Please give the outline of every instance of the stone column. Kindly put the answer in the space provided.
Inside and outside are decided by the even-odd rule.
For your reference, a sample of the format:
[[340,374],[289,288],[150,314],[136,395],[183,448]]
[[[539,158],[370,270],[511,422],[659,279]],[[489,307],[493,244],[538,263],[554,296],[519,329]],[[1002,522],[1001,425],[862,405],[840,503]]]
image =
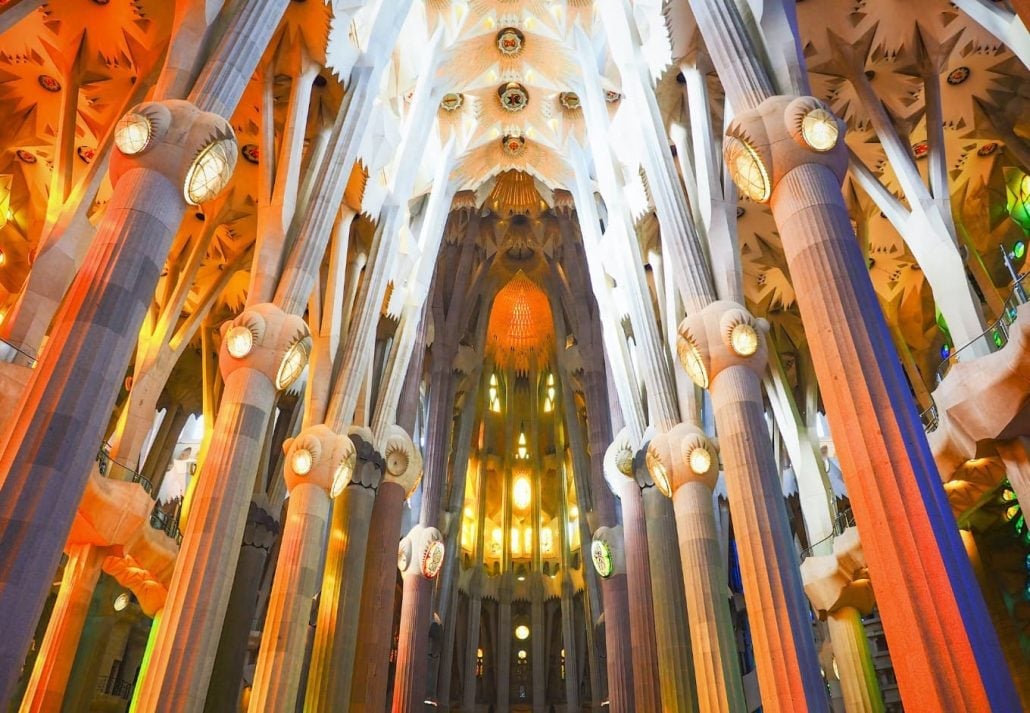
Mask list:
[[425,639],[428,645],[428,630],[422,631],[420,627],[431,620],[433,593],[431,582],[437,576],[443,564],[445,547],[441,533],[436,528],[416,525],[401,542],[398,563],[403,579],[403,596],[399,629],[398,652],[392,709],[396,713],[423,709],[426,693],[426,647],[417,645],[416,640]]
[[283,446],[286,455],[285,480],[290,493],[279,552],[248,709],[253,713],[277,711],[292,713],[296,708],[313,599],[318,592],[319,578],[318,570],[330,507],[329,493],[333,489],[346,487],[354,470],[355,448],[348,436],[340,436],[323,424],[304,429],[295,439],[287,439]]
[[635,704],[630,632],[629,628],[619,624],[629,619],[628,588],[624,555],[622,526],[608,527],[603,525],[595,531],[590,550],[590,554],[595,570],[602,580],[608,678],[608,696],[612,713],[632,713],[638,709]]
[[223,161],[210,196],[194,196],[206,201],[229,181],[237,153],[231,127],[221,117],[203,112],[185,101],[142,103],[126,115],[150,134],[145,146],[120,140],[112,158],[111,179],[115,187],[91,249],[70,290],[50,336],[46,353],[29,380],[0,461],[0,548],[6,555],[0,562],[0,629],[0,700],[6,700],[13,689],[94,460],[134,347],[175,230],[185,208],[183,187],[195,159],[203,150]]
[[871,613],[876,603],[865,567],[865,562],[857,530],[851,527],[833,540],[833,554],[806,558],[801,568],[807,594],[818,615],[827,621],[837,676],[840,682],[845,708],[848,713],[881,713],[885,708],[861,617]]
[[764,325],[735,303],[719,300],[683,320],[679,328],[679,355],[684,368],[697,385],[710,390],[722,455],[752,635],[763,705],[770,710],[827,710],[828,700],[820,671],[797,562],[765,416],[760,380],[766,364]]
[[634,699],[639,710],[661,710],[661,693],[658,672],[657,649],[647,536],[640,488],[634,476],[634,449],[624,431],[618,434],[605,455],[605,476],[613,493],[620,498],[622,509],[625,556],[629,603],[630,634],[633,668]]
[[62,703],[83,628],[107,550],[86,544],[78,544],[69,548],[60,586],[45,635],[39,649],[31,675],[19,709],[20,713],[41,712],[58,710]]
[[535,571],[530,574],[530,617],[532,704],[535,713],[543,713],[546,709],[545,703],[546,693],[546,679],[545,642],[548,640],[544,617],[544,589],[541,572]]
[[360,618],[357,635],[361,648],[361,656],[355,656],[349,709],[357,713],[378,713],[385,710],[391,647],[398,546],[404,502],[414,489],[422,473],[422,461],[411,440],[401,428],[394,426],[388,432],[385,442],[380,449],[384,456],[387,473],[379,489],[373,510],[366,557],[366,574],[361,596]]
[[306,364],[308,333],[305,321],[268,304],[251,307],[222,327],[223,337],[219,363],[226,384],[209,449],[192,493],[183,541],[172,578],[160,628],[146,672],[142,677],[138,699],[142,711],[189,711],[202,710],[228,601],[269,418],[278,391],[291,385]]
[[[509,570],[501,574],[498,590],[498,608],[496,648],[497,685],[496,696],[497,696],[495,713],[508,713],[510,700],[510,680],[512,641],[512,627],[511,604],[513,592],[513,573]],[[504,536],[506,541],[510,540],[509,527]]]
[[371,519],[377,490],[382,482],[385,464],[372,445],[371,433],[366,428],[352,428],[351,438],[355,445],[357,461],[352,481],[337,495],[332,516],[315,633],[315,637],[305,700],[305,709],[313,711],[342,710],[349,705],[355,658],[357,654],[361,599]]
[[854,234],[840,188],[848,164],[842,123],[815,97],[770,97],[737,114],[728,131],[726,151],[748,156],[760,179],[750,189],[756,198],[770,203],[797,293],[800,311],[809,333],[813,361],[873,581],[880,590],[892,593],[879,603],[884,629],[894,651],[905,651],[893,661],[903,699],[916,707],[945,710],[961,704],[973,709],[1014,710],[1019,706],[994,630],[962,544],[921,425]]
[[672,490],[687,605],[697,697],[701,713],[745,710],[746,706],[737,656],[736,640],[729,605],[728,579],[725,571],[713,509],[713,490],[718,478],[718,457],[711,442],[695,427],[680,423],[668,432],[653,439],[649,445],[647,457],[648,467],[656,481],[668,480]]
[[476,701],[477,683],[478,679],[476,673],[478,661],[479,638],[481,626],[482,586],[485,573],[480,563],[469,580],[469,600],[465,660],[464,687],[462,699],[462,711],[475,711]]

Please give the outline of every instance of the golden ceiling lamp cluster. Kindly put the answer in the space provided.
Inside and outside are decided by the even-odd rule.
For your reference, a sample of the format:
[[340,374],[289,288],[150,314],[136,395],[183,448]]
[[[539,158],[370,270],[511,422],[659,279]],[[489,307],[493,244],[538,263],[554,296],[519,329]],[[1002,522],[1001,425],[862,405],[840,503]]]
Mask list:
[[487,338],[487,350],[496,363],[520,374],[528,374],[531,369],[540,369],[549,361],[554,339],[552,315],[547,295],[541,288],[520,270],[496,296],[489,320]]

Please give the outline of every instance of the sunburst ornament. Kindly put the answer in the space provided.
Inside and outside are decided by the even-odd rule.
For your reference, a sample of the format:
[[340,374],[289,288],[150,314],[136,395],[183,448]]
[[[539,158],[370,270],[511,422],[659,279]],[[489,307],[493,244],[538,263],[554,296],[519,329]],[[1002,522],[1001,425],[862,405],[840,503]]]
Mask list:
[[515,82],[510,82],[498,88],[498,96],[502,108],[511,113],[518,113],[525,109],[529,102],[529,94],[522,84]]
[[497,33],[496,42],[498,50],[504,55],[510,57],[517,56],[523,51],[525,44],[525,36],[521,31],[513,27],[506,27]]
[[423,576],[428,579],[433,579],[439,574],[444,560],[445,550],[445,546],[443,542],[439,540],[434,540],[427,545],[423,553],[421,564],[421,568]]

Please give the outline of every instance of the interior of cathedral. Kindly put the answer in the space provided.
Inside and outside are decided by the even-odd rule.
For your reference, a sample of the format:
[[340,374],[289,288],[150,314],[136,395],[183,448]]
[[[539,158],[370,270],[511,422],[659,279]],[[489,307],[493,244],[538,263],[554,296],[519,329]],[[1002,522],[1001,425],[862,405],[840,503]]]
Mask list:
[[0,0],[0,709],[21,713],[431,712],[866,713],[1030,710],[1030,380],[1030,282],[1024,286],[1030,214],[1030,0]]

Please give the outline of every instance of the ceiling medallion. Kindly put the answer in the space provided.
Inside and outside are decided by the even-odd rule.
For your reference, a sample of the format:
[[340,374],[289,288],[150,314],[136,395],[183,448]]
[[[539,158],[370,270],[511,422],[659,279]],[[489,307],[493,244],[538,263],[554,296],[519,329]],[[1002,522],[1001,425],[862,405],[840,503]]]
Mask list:
[[84,163],[89,164],[92,162],[95,157],[95,149],[83,145],[77,146],[76,152],[78,156]]
[[515,56],[521,53],[524,47],[525,37],[521,31],[513,27],[506,27],[497,34],[496,43],[499,51],[503,54],[509,56]]
[[913,156],[917,159],[923,159],[928,155],[929,151],[928,142],[924,140],[912,145]]
[[38,75],[38,81],[41,87],[47,91],[55,93],[61,91],[61,85],[58,80],[50,75],[44,74]]
[[461,108],[464,103],[464,96],[460,93],[449,93],[444,95],[440,105],[445,111],[452,112]]
[[246,161],[253,164],[259,163],[260,152],[259,147],[255,144],[244,144],[241,148],[241,154]]
[[605,101],[608,103],[614,103],[619,101],[622,97],[621,93],[613,90],[605,90]]
[[559,101],[564,108],[568,110],[578,110],[581,106],[581,101],[578,95],[574,92],[561,92],[559,95]]
[[498,94],[502,108],[510,112],[514,113],[522,111],[528,105],[529,97],[527,91],[521,84],[514,82],[510,82],[498,88]]
[[982,157],[986,157],[991,155],[995,153],[998,148],[998,144],[995,142],[989,142],[979,147],[977,151],[977,155]]
[[512,157],[516,157],[520,156],[525,152],[526,146],[526,140],[524,136],[506,135],[502,140],[502,149],[507,156]]
[[956,86],[961,84],[969,78],[971,71],[967,66],[960,66],[950,72],[947,77],[947,82],[949,85]]
[[37,161],[37,157],[30,152],[23,149],[19,149],[16,151],[16,155],[19,160],[27,164],[35,164]]

